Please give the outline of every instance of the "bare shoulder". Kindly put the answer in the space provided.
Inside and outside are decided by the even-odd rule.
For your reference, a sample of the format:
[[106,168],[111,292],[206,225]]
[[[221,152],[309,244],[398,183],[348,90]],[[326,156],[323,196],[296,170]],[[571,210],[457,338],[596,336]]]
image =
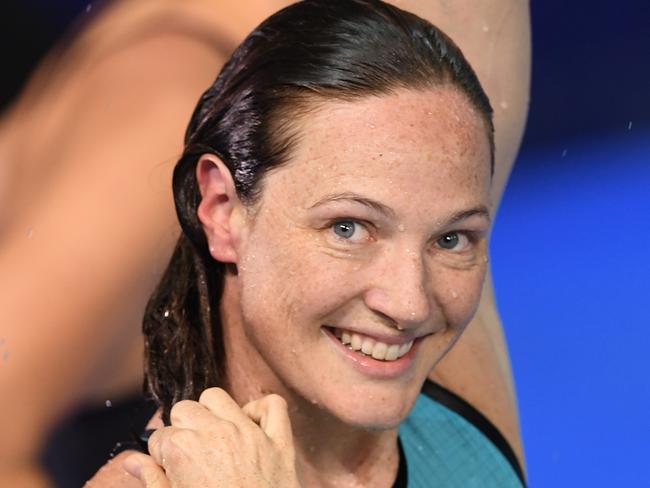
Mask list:
[[[13,399],[4,405],[0,425],[6,438],[18,440],[10,446],[0,442],[0,467],[30,459],[41,441],[40,436],[65,412],[81,400],[112,397],[141,383],[140,314],[171,253],[178,231],[169,187],[174,161],[182,149],[182,134],[200,94],[218,72],[226,56],[200,41],[183,35],[163,33],[135,43],[104,58],[85,64],[65,79],[65,83],[25,113],[17,127],[13,161],[20,169],[10,182],[11,192],[1,206],[6,216],[0,253],[0,307],[3,311],[3,335],[13,354],[0,379],[0,397]],[[33,307],[35,295],[43,306]],[[116,355],[125,360],[116,362]]]
[[140,481],[132,476],[122,467],[122,461],[132,453],[131,451],[126,451],[119,454],[114,458],[109,461],[84,485],[89,488],[142,488],[143,486]]
[[54,182],[64,183],[80,169],[95,166],[104,170],[121,167],[131,173],[148,173],[163,161],[171,161],[182,150],[182,135],[199,96],[211,83],[229,54],[200,37],[181,32],[163,31],[132,40],[98,56],[79,56],[77,62],[67,62],[62,68],[40,73],[41,83],[33,83],[14,108],[4,130],[3,160],[15,166],[15,170],[8,169],[8,178],[12,178],[9,191],[3,198],[0,219],[5,227],[11,224],[9,218],[32,204],[35,186],[41,183],[50,189]]

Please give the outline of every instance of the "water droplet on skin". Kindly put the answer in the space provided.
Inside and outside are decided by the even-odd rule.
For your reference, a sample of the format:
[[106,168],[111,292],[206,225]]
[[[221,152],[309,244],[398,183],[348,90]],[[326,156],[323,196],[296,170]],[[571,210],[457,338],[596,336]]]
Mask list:
[[566,157],[568,150],[566,149],[565,148],[562,152],[562,156],[563,158]]
[[404,224],[400,223],[398,226],[398,230],[401,232],[404,232],[405,231],[405,227]]
[[508,108],[508,103],[505,101],[501,101],[500,103],[500,107],[505,110],[506,109]]
[[453,299],[457,299],[459,295],[458,294],[455,290],[452,290],[451,293],[451,295]]
[[111,408],[112,406],[112,401],[110,400],[106,400],[105,403],[105,405],[107,408]]
[[375,129],[373,128],[377,127],[373,124],[369,124],[369,128],[371,129]]
[[489,32],[489,30],[490,30],[488,25],[486,24],[485,23],[482,27],[482,31],[485,33]]
[[627,128],[628,131],[632,129],[632,121],[629,121]]

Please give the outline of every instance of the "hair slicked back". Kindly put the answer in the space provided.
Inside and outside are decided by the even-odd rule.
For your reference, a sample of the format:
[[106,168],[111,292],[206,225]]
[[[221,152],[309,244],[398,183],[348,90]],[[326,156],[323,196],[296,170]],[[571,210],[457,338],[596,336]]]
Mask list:
[[219,307],[226,265],[213,260],[196,213],[200,198],[195,175],[197,160],[205,153],[215,153],[231,171],[239,198],[246,203],[253,203],[259,195],[260,181],[266,172],[288,161],[296,134],[291,122],[295,116],[326,100],[352,100],[388,94],[399,89],[426,89],[447,84],[459,88],[485,121],[494,159],[492,112],[489,101],[472,69],[458,48],[445,34],[425,20],[378,0],[306,0],[287,7],[267,19],[244,40],[223,68],[216,80],[201,97],[186,132],[184,152],[174,170],[173,185],[177,213],[183,230],[168,268],[147,306],[143,328],[146,339],[145,362],[148,390],[163,407],[163,417],[167,423],[172,404],[184,398],[196,399],[205,388],[222,384],[224,355]]

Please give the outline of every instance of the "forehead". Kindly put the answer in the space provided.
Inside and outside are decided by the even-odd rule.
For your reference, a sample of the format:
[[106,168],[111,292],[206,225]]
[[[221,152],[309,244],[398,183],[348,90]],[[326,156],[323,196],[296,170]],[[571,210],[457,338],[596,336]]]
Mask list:
[[480,200],[487,199],[490,177],[490,151],[486,125],[482,116],[471,105],[464,94],[452,87],[438,87],[420,91],[403,90],[388,95],[368,97],[357,101],[329,101],[321,103],[317,109],[302,117],[297,123],[299,138],[288,163],[270,174],[271,179],[282,180],[283,192],[297,202],[333,189],[370,192],[381,197],[383,193],[425,192],[439,200],[446,194],[451,198],[470,200],[474,197]]

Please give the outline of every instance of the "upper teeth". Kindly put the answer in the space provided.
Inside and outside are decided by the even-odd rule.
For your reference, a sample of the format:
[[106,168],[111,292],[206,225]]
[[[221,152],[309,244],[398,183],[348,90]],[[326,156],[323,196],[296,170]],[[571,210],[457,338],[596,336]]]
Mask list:
[[388,344],[381,342],[369,337],[352,332],[337,330],[336,336],[352,350],[359,351],[366,355],[372,356],[374,359],[390,361],[395,360],[405,355],[411,348],[413,344],[413,340],[403,344]]

